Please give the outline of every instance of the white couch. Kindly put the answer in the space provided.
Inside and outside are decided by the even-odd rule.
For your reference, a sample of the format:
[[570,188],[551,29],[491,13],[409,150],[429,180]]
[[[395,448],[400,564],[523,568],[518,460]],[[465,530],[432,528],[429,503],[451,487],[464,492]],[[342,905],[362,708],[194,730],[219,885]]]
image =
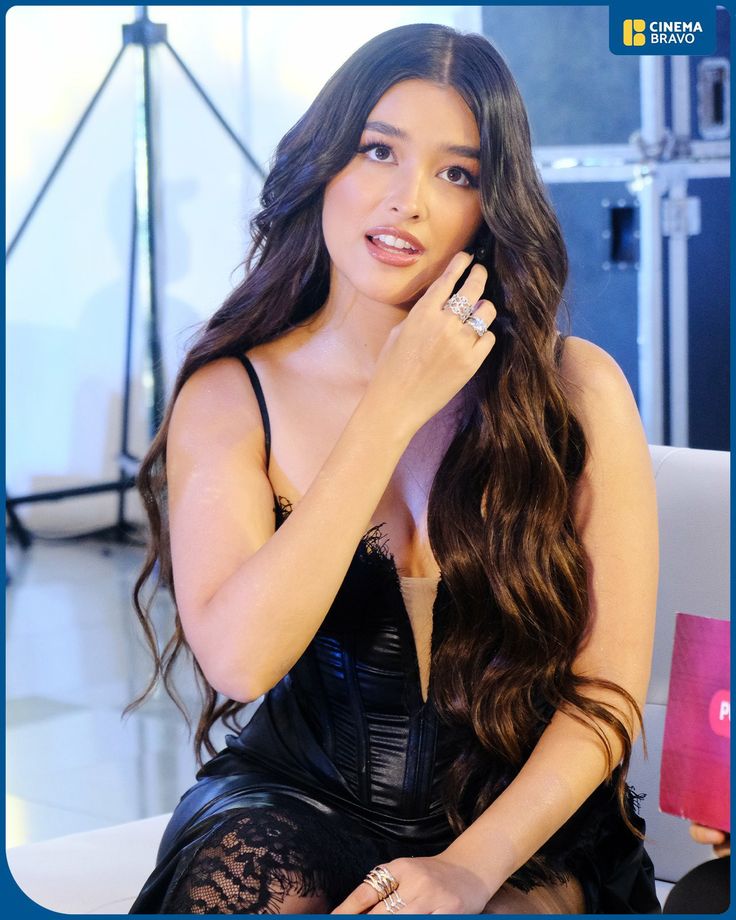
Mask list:
[[[659,769],[675,618],[677,611],[728,618],[729,604],[729,453],[657,446],[651,448],[658,495],[661,549],[661,569],[653,670],[645,713],[645,723],[650,755],[646,762],[637,743],[629,779],[639,791],[648,793],[641,810],[647,822],[648,848],[654,862],[661,901],[675,880],[709,856],[709,850],[691,841],[686,822],[658,812]],[[79,914],[126,913],[153,867],[160,838],[169,816],[164,815],[14,848],[7,853],[10,870],[21,890],[36,903],[58,912]]]
[[658,446],[650,447],[657,486],[660,538],[660,575],[653,665],[644,716],[649,759],[644,760],[641,742],[635,745],[629,779],[636,789],[648,794],[641,807],[647,826],[647,849],[654,863],[661,902],[675,882],[692,868],[713,856],[710,848],[695,843],[689,836],[687,821],[659,812],[659,775],[676,615],[678,611],[729,620],[730,500],[729,495],[730,453]]

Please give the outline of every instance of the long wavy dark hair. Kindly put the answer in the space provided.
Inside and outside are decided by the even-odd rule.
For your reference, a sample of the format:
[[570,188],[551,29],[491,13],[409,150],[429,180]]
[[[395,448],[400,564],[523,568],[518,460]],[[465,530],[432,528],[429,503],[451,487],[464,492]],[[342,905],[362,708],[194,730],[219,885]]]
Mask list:
[[[454,87],[474,114],[480,133],[480,195],[484,224],[475,242],[482,246],[489,279],[484,294],[498,309],[496,346],[468,384],[470,406],[438,469],[428,498],[429,539],[454,605],[453,616],[432,661],[432,696],[439,717],[458,734],[458,755],[447,776],[444,803],[450,825],[458,834],[488,806],[521,768],[555,709],[564,711],[596,732],[604,748],[621,813],[631,832],[642,836],[629,820],[625,780],[635,726],[642,718],[635,699],[618,684],[576,676],[572,665],[591,628],[586,556],[571,514],[571,494],[586,461],[586,439],[566,397],[560,372],[557,318],[569,267],[560,228],[534,165],[526,108],[505,61],[485,38],[429,23],[394,28],[366,42],[331,78],[304,115],[279,143],[261,195],[261,209],[251,220],[252,245],[246,257],[244,278],[203,328],[183,361],[161,426],[141,466],[137,481],[150,521],[149,551],[134,591],[135,608],[156,665],[150,684],[125,712],[139,706],[160,680],[186,715],[173,683],[173,666],[181,650],[191,655],[177,613],[172,635],[161,650],[150,615],[153,595],[164,586],[175,600],[167,517],[166,444],[173,403],[186,380],[204,364],[276,339],[317,312],[329,294],[330,261],[320,226],[324,186],[354,158],[367,117],[382,95],[399,80],[419,78]],[[218,720],[237,731],[243,703],[220,697],[191,658],[204,702],[195,735],[195,753],[216,753],[209,733]],[[612,729],[624,747],[618,771],[603,724]],[[614,691],[619,705],[595,703],[588,690]]]

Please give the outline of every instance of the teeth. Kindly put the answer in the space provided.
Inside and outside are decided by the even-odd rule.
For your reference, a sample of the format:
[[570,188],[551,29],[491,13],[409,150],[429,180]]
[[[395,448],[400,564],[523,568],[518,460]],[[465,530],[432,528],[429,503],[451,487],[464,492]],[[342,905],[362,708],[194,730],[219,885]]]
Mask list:
[[410,249],[414,251],[412,246],[406,241],[400,238],[394,236],[383,234],[372,237],[375,239],[380,240],[385,244],[394,248],[401,249]]

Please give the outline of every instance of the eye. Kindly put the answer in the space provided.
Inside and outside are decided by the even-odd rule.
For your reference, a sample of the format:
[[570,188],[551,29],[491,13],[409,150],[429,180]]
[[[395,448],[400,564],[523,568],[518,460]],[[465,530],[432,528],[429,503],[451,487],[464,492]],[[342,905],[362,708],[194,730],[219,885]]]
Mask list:
[[478,181],[476,177],[467,170],[457,166],[451,166],[441,172],[440,175],[446,174],[449,182],[462,187],[472,187],[474,188],[478,186]]
[[[376,142],[371,143],[367,143],[359,147],[358,152],[368,154],[370,159],[380,162],[385,162],[392,156],[393,152],[391,147],[387,144]],[[375,154],[373,157],[369,154]]]

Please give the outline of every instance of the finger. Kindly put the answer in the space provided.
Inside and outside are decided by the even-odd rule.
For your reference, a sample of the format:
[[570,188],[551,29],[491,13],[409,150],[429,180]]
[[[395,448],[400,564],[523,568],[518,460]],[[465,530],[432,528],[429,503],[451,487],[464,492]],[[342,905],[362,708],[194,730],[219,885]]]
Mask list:
[[481,264],[477,263],[472,268],[468,275],[467,279],[457,293],[464,296],[473,304],[483,295],[488,279],[488,270]]
[[690,825],[690,835],[697,843],[716,845],[723,844],[726,838],[724,832],[717,829],[695,824]]
[[[391,913],[418,914],[427,912],[416,909],[416,902],[414,901],[405,902],[400,905],[397,910],[391,912],[387,910],[386,904],[384,900],[380,900],[367,914],[378,914],[387,915]],[[411,909],[413,904],[415,909]]]
[[[483,348],[490,352],[496,341],[496,336],[489,328],[496,317],[496,313],[495,308],[490,301],[479,301],[474,311],[468,318],[463,325],[467,328],[467,332],[462,334],[471,336],[471,343],[475,346],[482,342]],[[482,325],[480,331],[476,328],[478,320]]]
[[724,842],[725,836],[723,832],[717,829],[697,824],[693,824],[690,829],[691,837],[701,843],[719,844]]
[[[439,303],[439,310],[457,315],[461,320],[463,316],[450,306],[450,299],[454,300],[458,306],[462,305],[465,311],[477,311],[485,290],[488,275],[484,266],[478,264],[473,266],[465,282],[456,292],[452,298],[448,297]],[[490,305],[490,300],[484,302]]]
[[427,294],[432,293],[432,303],[436,295],[440,306],[444,304],[451,294],[460,277],[467,270],[474,257],[463,251],[456,254],[450,261],[444,270],[427,289]]
[[486,324],[490,326],[497,316],[497,311],[493,303],[486,299],[479,299],[476,304],[472,315],[481,318]]
[[378,896],[377,892],[367,883],[363,882],[342,902],[330,913],[337,914],[350,914],[363,913],[367,911],[376,904]]

